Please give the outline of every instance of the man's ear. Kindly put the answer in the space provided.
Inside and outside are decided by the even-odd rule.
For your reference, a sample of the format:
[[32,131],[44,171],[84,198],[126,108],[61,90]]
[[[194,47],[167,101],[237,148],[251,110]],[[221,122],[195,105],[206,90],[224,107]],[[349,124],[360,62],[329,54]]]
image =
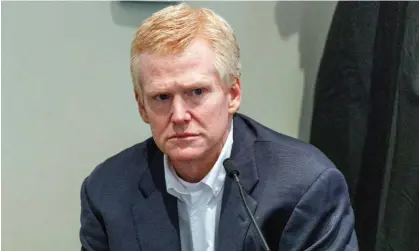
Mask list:
[[229,108],[229,113],[232,114],[236,113],[239,109],[241,102],[241,83],[240,78],[235,78],[233,81],[232,85],[229,89],[230,99],[228,110]]
[[137,90],[134,89],[135,97],[138,107],[139,112],[142,119],[145,123],[149,124],[149,119],[145,108],[144,103],[143,97],[141,97]]

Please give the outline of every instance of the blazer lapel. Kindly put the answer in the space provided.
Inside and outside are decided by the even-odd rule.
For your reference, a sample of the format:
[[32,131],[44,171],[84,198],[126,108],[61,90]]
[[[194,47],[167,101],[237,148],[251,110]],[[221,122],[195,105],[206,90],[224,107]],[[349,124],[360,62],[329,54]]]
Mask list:
[[[223,195],[223,198],[218,231],[218,240],[217,251],[225,251],[244,250],[245,239],[252,221],[247,216],[243,203],[241,201],[238,187],[232,179],[226,178]],[[258,172],[255,164],[254,149],[254,136],[239,117],[234,119],[233,146],[231,157],[233,158],[240,173],[239,177],[243,186],[245,194],[245,199],[253,215],[257,207],[257,201],[250,195],[258,180]]]
[[179,232],[179,228],[177,204],[177,199],[173,196],[167,193],[165,184],[163,160],[163,155],[153,143],[149,143],[147,158],[148,167],[141,176],[139,184],[138,196],[134,196],[134,200],[132,206],[132,210],[134,222],[137,233],[137,237],[142,251],[181,251]]

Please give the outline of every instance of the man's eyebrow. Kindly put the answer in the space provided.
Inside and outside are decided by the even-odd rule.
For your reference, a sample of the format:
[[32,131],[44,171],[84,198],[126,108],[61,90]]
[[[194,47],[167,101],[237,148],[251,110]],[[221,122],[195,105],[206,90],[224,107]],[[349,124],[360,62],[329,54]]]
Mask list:
[[[168,91],[177,87],[177,86],[176,82],[174,86],[166,87],[167,85],[162,83],[160,86],[158,82],[154,82],[153,85],[156,86],[147,90],[145,87],[144,92],[149,93],[157,93],[161,92]],[[207,79],[203,80],[194,81],[189,83],[181,84],[180,87],[188,89],[193,88],[204,86],[207,86],[211,84],[211,80]]]
[[187,84],[184,86],[189,87],[195,87],[205,85],[210,85],[211,83],[211,81],[209,80],[198,80],[200,81],[195,81]]

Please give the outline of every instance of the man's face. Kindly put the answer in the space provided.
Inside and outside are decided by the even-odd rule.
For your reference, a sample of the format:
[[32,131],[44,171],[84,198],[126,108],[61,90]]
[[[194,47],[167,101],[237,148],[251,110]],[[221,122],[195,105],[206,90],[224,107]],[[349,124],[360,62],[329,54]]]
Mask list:
[[[150,125],[153,137],[158,147],[173,161],[191,161],[205,159],[208,154],[212,157],[219,154],[227,136],[232,116],[238,109],[240,105],[241,93],[240,81],[236,78],[234,87],[228,88],[214,68],[215,54],[210,46],[203,40],[195,40],[185,51],[179,54],[162,57],[150,54],[141,55],[139,68],[143,92],[143,102],[139,101],[139,109],[143,120]],[[138,94],[136,95],[138,101]]]

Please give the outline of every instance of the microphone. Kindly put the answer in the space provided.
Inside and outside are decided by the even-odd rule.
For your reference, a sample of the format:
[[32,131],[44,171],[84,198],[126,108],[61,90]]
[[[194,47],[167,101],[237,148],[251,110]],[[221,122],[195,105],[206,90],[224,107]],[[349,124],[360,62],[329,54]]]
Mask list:
[[231,158],[227,158],[227,159],[223,161],[223,163],[227,176],[228,176],[234,180],[237,185],[239,189],[240,195],[241,200],[245,207],[247,215],[250,218],[253,225],[256,229],[262,245],[265,251],[271,251],[263,235],[254,218],[251,212],[245,199],[243,189],[239,179],[239,174],[240,174],[235,165],[233,160]]

